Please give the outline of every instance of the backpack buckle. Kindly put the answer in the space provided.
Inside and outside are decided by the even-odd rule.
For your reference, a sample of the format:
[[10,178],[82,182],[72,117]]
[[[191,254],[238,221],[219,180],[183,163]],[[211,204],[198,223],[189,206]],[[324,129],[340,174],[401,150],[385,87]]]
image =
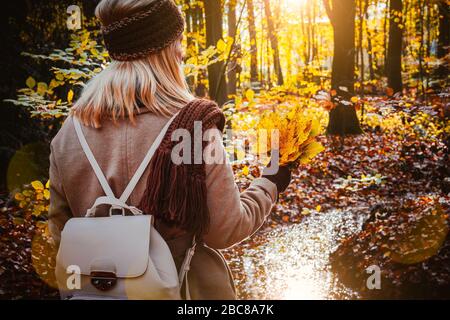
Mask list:
[[94,271],[90,273],[91,279],[91,284],[97,289],[101,291],[106,291],[110,290],[116,285],[117,281],[117,277],[115,273],[113,272],[102,272]]
[[125,208],[121,207],[111,206],[109,210],[109,214],[110,216],[119,215],[125,216]]

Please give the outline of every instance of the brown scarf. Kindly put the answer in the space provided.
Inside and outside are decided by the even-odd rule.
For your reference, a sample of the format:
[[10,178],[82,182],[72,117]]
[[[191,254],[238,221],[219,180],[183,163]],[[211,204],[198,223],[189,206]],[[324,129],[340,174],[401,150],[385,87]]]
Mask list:
[[[205,163],[194,164],[194,153],[191,147],[191,164],[174,164],[171,158],[172,148],[180,142],[171,140],[172,132],[177,129],[187,129],[193,138],[194,121],[201,121],[203,132],[215,126],[222,132],[225,124],[225,117],[216,103],[208,100],[196,99],[185,106],[172,122],[164,138],[149,164],[150,168],[150,173],[148,177],[146,190],[141,201],[139,208],[145,212],[154,215],[155,219],[160,219],[169,225],[177,227],[200,236],[206,233],[209,225],[209,215],[207,203]],[[208,142],[203,142],[203,150]]]

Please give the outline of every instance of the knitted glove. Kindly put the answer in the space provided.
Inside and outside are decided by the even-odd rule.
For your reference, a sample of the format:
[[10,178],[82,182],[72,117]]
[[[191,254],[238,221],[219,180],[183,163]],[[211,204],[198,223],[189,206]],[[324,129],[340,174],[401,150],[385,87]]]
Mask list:
[[[263,177],[269,180],[275,184],[279,193],[284,192],[290,183],[291,179],[291,170],[286,166],[280,166],[277,173],[273,174],[268,174],[268,168],[264,168],[262,176]],[[269,162],[269,166],[270,168],[270,164]]]

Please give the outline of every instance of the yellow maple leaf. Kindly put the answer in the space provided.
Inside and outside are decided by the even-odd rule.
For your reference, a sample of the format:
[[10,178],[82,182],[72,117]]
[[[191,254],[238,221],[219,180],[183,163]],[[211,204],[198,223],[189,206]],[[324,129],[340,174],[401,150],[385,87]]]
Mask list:
[[248,89],[245,94],[245,96],[249,102],[253,101],[254,99],[255,93],[252,89]]
[[30,76],[30,77],[27,78],[26,83],[27,87],[30,87],[28,88],[33,89],[36,84],[36,82],[34,78]]
[[[302,163],[306,163],[312,159],[318,153],[324,149],[318,142],[311,144],[315,142],[315,138],[320,132],[320,124],[316,119],[304,114],[302,107],[298,106],[290,109],[285,115],[280,112],[270,112],[263,115],[260,120],[258,126],[259,130],[263,129],[270,133],[267,139],[267,150],[271,150],[275,148],[279,150],[280,157],[279,162],[280,165],[290,164],[302,159]],[[278,141],[273,141],[277,138],[272,135],[272,130],[277,130],[278,136]]]
[[15,196],[15,200],[21,201],[25,199],[24,195],[21,193],[16,193]]
[[44,189],[44,185],[40,181],[36,180],[36,181],[31,182],[32,187],[36,190],[40,191]]
[[67,95],[67,100],[70,104],[72,102],[74,94],[74,92],[70,89]]
[[305,150],[300,158],[300,162],[301,164],[305,164],[307,163],[318,154],[322,151],[324,150],[324,148],[319,142],[315,141],[312,142],[306,146]]
[[226,50],[227,46],[225,42],[221,39],[219,39],[218,43],[217,41],[217,46],[216,46],[218,51],[220,52],[224,52]]

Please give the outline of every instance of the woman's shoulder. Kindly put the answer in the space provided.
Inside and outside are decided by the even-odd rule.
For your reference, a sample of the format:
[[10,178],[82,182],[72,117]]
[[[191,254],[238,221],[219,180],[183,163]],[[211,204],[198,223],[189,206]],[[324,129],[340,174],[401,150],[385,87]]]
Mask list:
[[63,122],[62,126],[61,127],[51,142],[51,146],[53,149],[64,145],[69,142],[68,140],[73,139],[74,135],[68,133],[73,132],[75,132],[73,121],[73,115],[69,115]]

